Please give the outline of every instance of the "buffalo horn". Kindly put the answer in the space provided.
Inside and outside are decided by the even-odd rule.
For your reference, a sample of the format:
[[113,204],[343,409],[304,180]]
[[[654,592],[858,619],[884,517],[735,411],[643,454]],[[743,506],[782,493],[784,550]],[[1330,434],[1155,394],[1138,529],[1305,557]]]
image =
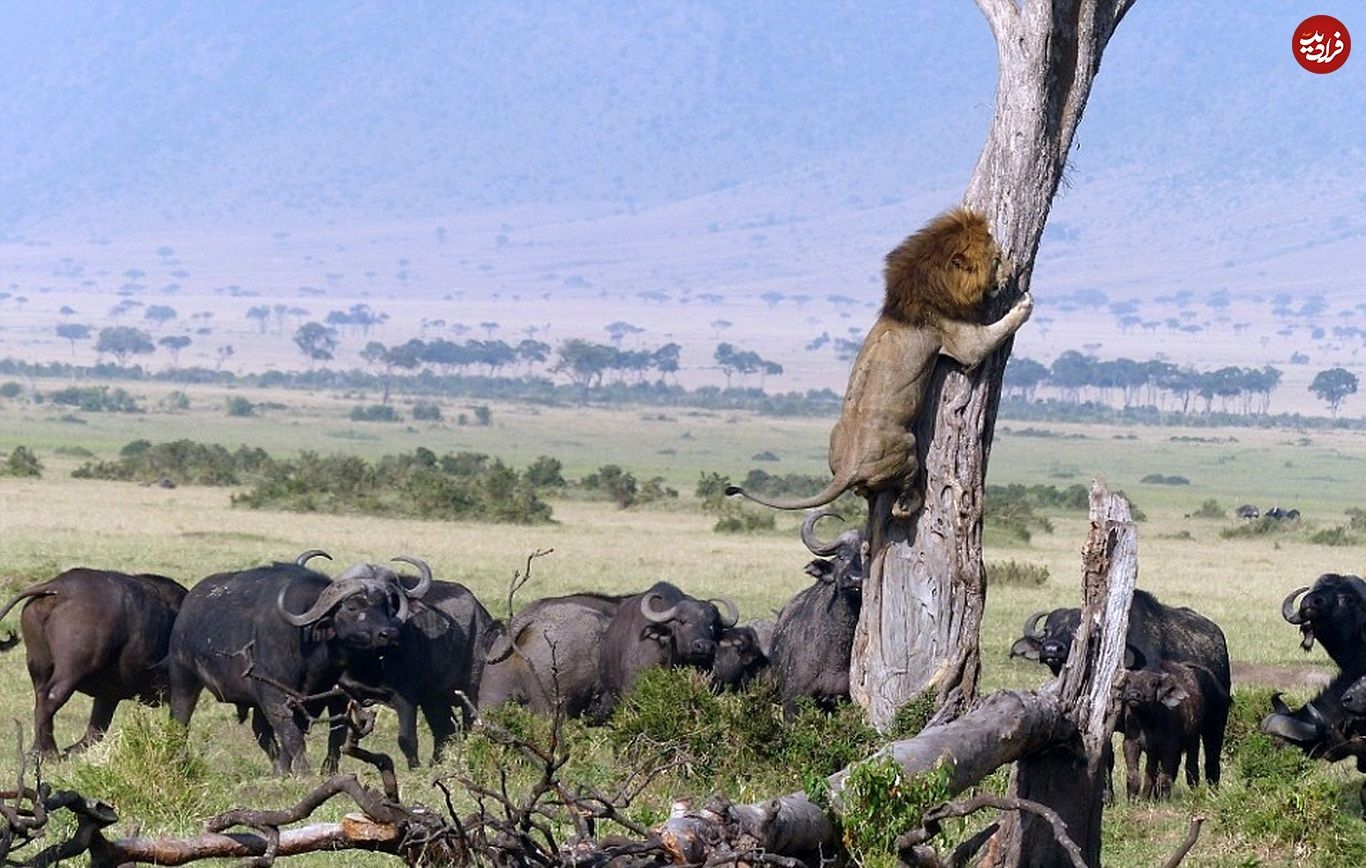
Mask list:
[[277,598],[277,606],[283,618],[292,625],[299,627],[307,626],[314,623],[323,617],[342,600],[356,591],[359,583],[353,580],[341,580],[328,585],[319,595],[312,606],[305,612],[297,614],[289,612],[285,606],[285,598],[289,585],[282,588]]
[[823,517],[839,515],[833,511],[828,509],[812,512],[804,519],[801,530],[801,539],[808,549],[817,556],[825,557],[837,554],[841,547],[841,539],[831,543],[823,543],[815,536],[814,529],[816,523]]
[[1284,713],[1273,713],[1263,718],[1259,725],[1260,731],[1267,734],[1277,736],[1290,741],[1303,744],[1313,744],[1322,740],[1323,734],[1319,726]]
[[716,598],[707,601],[726,608],[727,614],[720,619],[721,626],[725,628],[734,627],[738,621],[738,609],[735,603],[728,598]]
[[401,623],[406,623],[410,610],[410,603],[408,594],[404,591],[400,582],[399,587],[400,592],[394,595],[397,601],[395,617]]
[[1043,637],[1037,626],[1038,620],[1046,616],[1048,612],[1040,610],[1033,613],[1024,621],[1023,634],[1026,637],[1038,639]]
[[1288,716],[1293,713],[1285,703],[1280,692],[1272,693],[1271,702],[1274,712]]
[[331,556],[326,551],[319,549],[312,549],[303,552],[297,557],[295,563],[301,567],[306,567],[308,562],[315,557],[321,557],[331,561]]
[[420,578],[416,586],[410,589],[403,587],[401,581],[399,583],[407,597],[416,599],[422,597],[430,588],[433,578],[431,569],[426,562],[416,557],[404,556],[393,557],[392,561],[410,564],[419,570]]
[[1283,618],[1288,622],[1295,625],[1299,625],[1304,623],[1304,617],[1299,614],[1296,599],[1301,593],[1310,590],[1310,586],[1305,586],[1292,591],[1284,600],[1282,604],[1281,611]]
[[678,603],[663,610],[654,610],[651,605],[652,601],[663,596],[655,591],[646,594],[640,600],[640,610],[646,619],[654,623],[664,623],[670,620],[678,611]]
[[1300,626],[1302,637],[1300,644],[1301,648],[1307,652],[1312,650],[1315,641],[1315,637],[1312,625],[1306,623]]

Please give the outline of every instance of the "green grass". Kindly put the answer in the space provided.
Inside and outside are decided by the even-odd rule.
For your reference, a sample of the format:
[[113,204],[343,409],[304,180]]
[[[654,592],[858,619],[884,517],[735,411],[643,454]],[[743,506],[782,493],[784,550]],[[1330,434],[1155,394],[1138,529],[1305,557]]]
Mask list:
[[[555,554],[538,560],[519,601],[576,590],[635,591],[664,578],[700,596],[731,595],[745,617],[768,615],[809,581],[801,569],[809,558],[795,536],[800,515],[779,514],[775,533],[721,535],[692,493],[703,471],[741,478],[755,465],[750,456],[771,450],[781,461],[763,465],[770,472],[824,475],[829,420],[784,420],[702,411],[612,410],[493,404],[491,427],[424,422],[358,426],[344,417],[361,397],[190,387],[188,412],[78,415],[87,425],[60,421],[69,409],[0,403],[0,455],[26,445],[44,464],[42,479],[0,476],[0,587],[9,590],[76,564],[161,573],[192,583],[205,575],[325,548],[341,563],[415,554],[431,562],[439,577],[466,583],[500,616],[508,580],[533,549],[554,548]],[[1329,668],[1322,651],[1300,652],[1297,633],[1277,613],[1284,593],[1326,571],[1359,572],[1359,549],[1311,543],[1312,534],[1347,524],[1349,510],[1366,504],[1359,485],[1366,466],[1366,433],[1323,432],[1305,446],[1294,432],[1237,430],[1238,443],[1172,442],[1169,429],[1124,430],[1056,424],[1049,427],[1085,438],[997,436],[989,465],[991,484],[1088,484],[1094,474],[1129,493],[1149,518],[1139,525],[1140,584],[1173,605],[1191,605],[1224,627],[1233,660],[1260,665],[1264,681],[1294,683],[1305,667]],[[427,447],[437,453],[474,449],[523,468],[542,454],[561,459],[566,477],[576,480],[611,462],[645,480],[659,475],[682,496],[620,511],[613,503],[552,497],[555,524],[531,527],[247,510],[229,505],[234,489],[182,486],[173,490],[69,477],[90,453],[107,460],[138,438],[245,444],[285,457],[305,448],[375,457]],[[1043,509],[1054,530],[1033,529],[1028,543],[986,533],[986,560],[1022,562],[1048,571],[1046,582],[991,586],[982,635],[984,689],[1037,687],[1047,671],[1006,655],[1030,611],[1075,604],[1079,597],[1079,551],[1088,527],[1084,514]],[[188,736],[189,748],[204,761],[202,773],[152,785],[181,796],[159,816],[127,810],[146,833],[195,831],[203,816],[236,805],[283,807],[314,782],[273,778],[247,727],[235,724],[230,709],[204,698]],[[1117,805],[1106,822],[1106,864],[1154,864],[1171,853],[1194,810],[1213,814],[1188,866],[1313,863],[1301,845],[1217,819],[1234,808],[1229,799],[1187,794],[1179,784],[1177,800],[1161,807]],[[111,743],[85,758],[48,765],[49,777],[96,788],[134,774],[137,762],[164,765],[150,749],[162,711],[139,712],[127,704],[119,710]],[[1237,519],[1186,518],[1210,498],[1230,509],[1240,503],[1300,508],[1302,531],[1222,540]],[[0,718],[30,719],[32,698],[21,651],[0,655]],[[1338,811],[1359,825],[1354,772],[1315,764],[1311,779],[1341,795]],[[58,741],[69,744],[82,733],[89,700],[78,696],[58,717]],[[288,405],[252,418],[230,418],[222,411],[229,393]],[[439,804],[428,770],[400,773],[406,797]],[[134,398],[152,409],[173,387],[133,383]],[[394,715],[382,710],[375,745],[393,750]],[[592,734],[584,768],[611,755],[605,734]],[[755,782],[714,784],[746,799],[771,795]],[[664,785],[649,791],[640,817],[668,810]],[[1149,474],[1186,476],[1189,486],[1143,484]],[[387,864],[380,857],[352,855],[315,864]],[[0,781],[14,777],[14,752],[0,749]],[[447,421],[470,408],[448,401],[441,406]],[[321,743],[311,738],[311,758],[321,757]],[[17,611],[2,628],[17,626]]]

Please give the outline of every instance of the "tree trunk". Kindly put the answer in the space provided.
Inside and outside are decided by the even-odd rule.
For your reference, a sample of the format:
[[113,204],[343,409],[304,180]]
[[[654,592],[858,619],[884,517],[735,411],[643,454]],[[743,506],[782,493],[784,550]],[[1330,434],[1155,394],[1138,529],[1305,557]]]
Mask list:
[[[981,701],[970,711],[949,722],[928,727],[914,738],[892,743],[872,757],[892,756],[909,776],[927,772],[945,759],[953,765],[948,788],[955,794],[973,785],[1002,765],[1017,761],[1011,794],[1054,809],[1089,866],[1099,865],[1101,792],[1107,770],[1104,751],[1114,727],[1110,700],[1127,642],[1129,609],[1137,573],[1136,537],[1127,502],[1097,482],[1091,492],[1091,530],[1084,553],[1083,612],[1067,663],[1059,677],[1037,693],[999,692]],[[660,827],[660,835],[677,861],[699,863],[724,852],[739,853],[755,850],[813,861],[822,848],[828,857],[836,829],[827,813],[799,792],[763,802],[734,806],[721,799],[696,812],[680,810]],[[1006,815],[982,864],[996,867],[1072,865],[1047,820],[1036,814]],[[852,766],[827,778],[832,811],[839,814],[844,808],[843,788]]]
[[[942,359],[915,431],[926,476],[924,506],[908,523],[890,522],[887,547],[873,555],[851,661],[851,692],[876,727],[886,727],[901,704],[929,689],[935,691],[941,721],[961,713],[976,694],[980,666],[978,639],[986,592],[981,550],[983,490],[1003,372],[1013,341],[1009,341],[973,373]],[[1021,7],[1013,0],[976,0],[996,36],[1000,66],[995,120],[964,198],[964,205],[987,215],[997,241],[1009,259],[1007,285],[988,314],[998,317],[1029,285],[1038,244],[1073,136],[1108,38],[1134,0],[1027,0]],[[871,506],[873,521],[890,521],[884,502]]]

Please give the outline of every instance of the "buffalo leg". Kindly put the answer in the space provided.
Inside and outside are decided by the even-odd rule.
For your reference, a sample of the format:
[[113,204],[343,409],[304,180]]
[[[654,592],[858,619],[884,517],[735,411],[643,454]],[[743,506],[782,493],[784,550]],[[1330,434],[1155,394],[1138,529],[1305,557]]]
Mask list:
[[101,740],[110,727],[119,700],[106,697],[94,697],[85,736],[67,749],[67,753],[80,753]]
[[432,755],[432,763],[436,764],[441,760],[445,746],[454,736],[457,731],[453,710],[449,704],[437,701],[427,701],[420,706],[432,732],[434,743]]
[[398,718],[398,746],[406,759],[410,770],[420,767],[420,760],[417,735],[417,706],[406,697],[395,696],[392,703]]
[[[1193,737],[1187,742],[1185,752],[1185,769],[1187,786],[1192,790],[1196,789],[1199,785],[1200,770],[1199,765],[1199,754],[1200,740],[1198,735]],[[1206,762],[1210,760],[1207,755]]]
[[1229,709],[1227,702],[1221,705],[1216,705],[1212,713],[1206,716],[1202,734],[1202,739],[1205,752],[1205,779],[1211,787],[1218,787],[1221,775],[1221,755]]
[[279,746],[273,728],[260,709],[253,709],[251,716],[251,726],[258,745],[266,754],[273,764],[277,761],[279,754]]
[[294,714],[286,704],[286,696],[274,690],[262,690],[260,710],[265,719],[267,725],[273,729],[280,753],[274,758],[274,769],[279,774],[295,773],[300,775],[309,773],[306,756],[304,734],[294,719]]
[[35,739],[34,748],[41,756],[54,756],[58,753],[54,733],[54,720],[56,712],[68,702],[74,691],[74,684],[55,678],[40,684],[35,684],[35,707],[34,711]]
[[1137,737],[1125,737],[1124,742],[1124,750],[1126,770],[1126,794],[1129,800],[1133,800],[1140,795],[1140,756],[1141,750]]
[[328,724],[328,738],[326,755],[321,766],[321,773],[327,775],[335,775],[339,767],[341,751],[347,738],[349,722],[347,718],[348,702],[345,698],[329,702],[326,708],[326,713]]
[[1146,752],[1145,768],[1139,797],[1146,799],[1154,798],[1158,780],[1158,771],[1159,763],[1157,753],[1150,748]]
[[170,705],[172,719],[183,726],[188,727],[203,688],[202,684],[193,672],[172,662],[170,674]]
[[1170,799],[1173,783],[1178,772],[1182,752],[1179,745],[1174,745],[1163,751],[1160,761],[1160,769],[1158,774],[1155,798],[1160,801]]

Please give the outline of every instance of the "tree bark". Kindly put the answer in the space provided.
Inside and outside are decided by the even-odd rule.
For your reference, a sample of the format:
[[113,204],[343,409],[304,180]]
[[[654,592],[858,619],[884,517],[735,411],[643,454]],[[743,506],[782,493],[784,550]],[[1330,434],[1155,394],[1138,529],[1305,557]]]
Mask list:
[[[929,689],[935,692],[941,721],[961,713],[976,695],[980,664],[978,641],[986,590],[981,548],[983,490],[1003,372],[1013,341],[1009,341],[974,372],[963,372],[955,363],[941,361],[924,411],[915,432],[925,473],[924,507],[907,523],[891,522],[885,503],[873,503],[872,519],[889,523],[886,548],[873,554],[851,660],[851,692],[876,727],[886,727],[901,704]],[[976,0],[996,37],[1000,67],[995,118],[962,204],[986,215],[997,241],[1008,258],[1007,283],[988,314],[998,317],[1029,285],[1038,245],[1073,137],[1106,43],[1133,0],[992,0]]]
[[[951,721],[928,727],[914,738],[889,744],[870,759],[891,756],[910,776],[931,770],[945,759],[953,765],[949,786],[954,794],[973,785],[1002,765],[1017,762],[1011,795],[1053,808],[1090,866],[1099,865],[1101,793],[1107,771],[1104,751],[1114,727],[1110,700],[1127,642],[1129,608],[1137,574],[1136,536],[1127,502],[1096,482],[1091,492],[1091,529],[1084,553],[1082,620],[1061,676],[1035,693],[999,692],[979,702],[972,710]],[[680,810],[659,829],[666,846],[678,861],[698,863],[725,852],[740,853],[756,850],[814,861],[812,857],[834,845],[834,826],[824,810],[799,792],[768,801],[741,806],[718,800],[697,812]],[[982,864],[995,866],[1072,865],[1072,858],[1046,818],[1033,812],[1005,816]],[[852,766],[827,778],[832,811],[843,811],[843,788]]]

